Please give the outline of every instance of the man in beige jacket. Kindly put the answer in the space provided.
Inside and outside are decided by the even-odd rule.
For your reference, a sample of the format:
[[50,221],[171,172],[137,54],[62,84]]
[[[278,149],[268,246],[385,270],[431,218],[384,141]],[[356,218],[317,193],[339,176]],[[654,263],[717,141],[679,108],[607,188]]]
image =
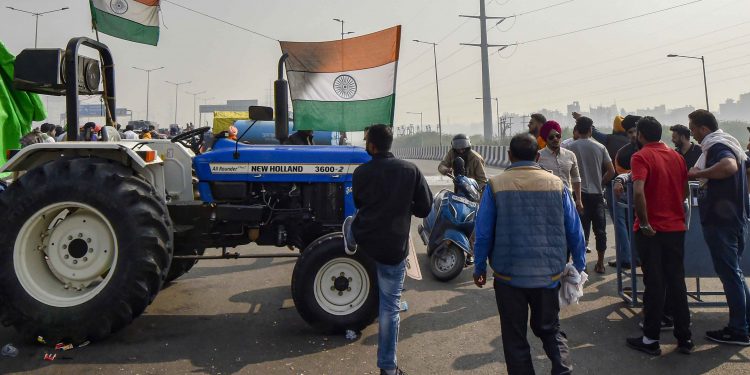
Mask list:
[[439,165],[438,168],[439,173],[445,175],[454,173],[452,168],[454,159],[459,156],[464,159],[465,165],[466,176],[474,179],[478,183],[480,192],[483,191],[484,187],[487,182],[487,178],[484,166],[484,158],[479,154],[471,149],[471,143],[468,137],[463,134],[458,134],[451,140],[451,148]]

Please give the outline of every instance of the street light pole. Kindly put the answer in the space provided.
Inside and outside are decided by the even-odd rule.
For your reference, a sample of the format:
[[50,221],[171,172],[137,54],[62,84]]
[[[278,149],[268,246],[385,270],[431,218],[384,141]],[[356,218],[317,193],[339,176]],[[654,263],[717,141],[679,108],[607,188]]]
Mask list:
[[441,114],[440,106],[439,83],[437,66],[436,51],[436,47],[437,43],[432,42],[428,42],[415,39],[414,42],[431,45],[433,46],[434,68],[435,72],[436,92],[437,98],[438,120],[439,143],[442,147],[442,133]]
[[147,73],[147,87],[146,108],[146,121],[149,121],[149,103],[150,83],[150,73],[153,71],[159,70],[164,68],[163,66],[158,68],[150,69],[146,69],[133,66],[132,68],[137,70],[144,71]]
[[344,25],[345,21],[342,19],[334,18],[333,20],[340,23],[341,25],[341,40],[343,40],[345,35],[353,34],[354,32],[352,31],[344,32]]
[[69,9],[68,7],[61,8],[43,12],[32,12],[8,6],[5,7],[8,9],[29,14],[35,17],[35,41],[34,48],[37,48],[39,16],[46,14],[55,12],[62,11]]
[[171,84],[175,86],[175,107],[174,124],[177,124],[177,119],[178,99],[178,89],[180,85],[187,84],[191,83],[191,81],[180,82],[176,83],[175,82],[165,81],[166,83]]
[[688,56],[672,54],[670,54],[666,56],[670,58],[672,57],[676,57],[692,59],[697,59],[701,60],[702,66],[703,75],[704,87],[706,102],[706,110],[710,112],[709,105],[708,92],[707,87],[707,83],[705,65],[705,61],[704,56],[696,57],[698,56]]
[[191,92],[185,92],[188,94],[193,95],[194,99],[194,116],[193,123],[195,126],[196,120],[196,115],[195,115],[197,107],[196,105],[196,101],[197,95],[199,95],[207,92],[205,90],[203,91],[193,93]]

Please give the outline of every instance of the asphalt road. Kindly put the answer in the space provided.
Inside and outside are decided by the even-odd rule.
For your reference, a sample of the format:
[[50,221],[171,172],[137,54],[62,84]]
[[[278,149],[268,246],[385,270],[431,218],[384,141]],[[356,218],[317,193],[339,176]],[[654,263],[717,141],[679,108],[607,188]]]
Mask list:
[[[202,261],[189,273],[162,291],[146,312],[129,326],[103,342],[61,353],[53,363],[41,359],[48,348],[28,343],[11,328],[0,328],[0,346],[13,341],[21,352],[17,358],[0,357],[0,374],[376,374],[377,325],[368,326],[356,341],[348,341],[342,336],[323,336],[309,328],[294,309],[289,286],[294,259],[259,259],[228,261]],[[604,275],[592,275],[581,304],[563,309],[561,323],[568,336],[576,374],[750,374],[750,349],[716,345],[703,339],[704,330],[722,327],[728,316],[727,308],[692,308],[696,352],[690,357],[673,352],[675,341],[669,332],[662,336],[663,355],[655,358],[627,349],[624,344],[625,337],[638,335],[639,308],[628,308],[616,294],[616,273],[610,267]],[[492,288],[477,289],[471,281],[470,270],[466,270],[456,280],[446,283],[434,281],[429,274],[424,246],[416,240],[424,281],[406,280],[404,297],[410,309],[402,315],[398,353],[399,363],[409,374],[505,374],[499,322]],[[534,364],[538,373],[549,373],[550,367],[539,341],[529,332]],[[435,189],[448,182],[435,176],[437,161],[416,161]],[[702,288],[720,288],[717,280],[702,280]],[[248,246],[239,251],[279,251]],[[588,267],[593,270],[594,254],[588,254]],[[611,250],[614,245],[611,225],[609,231]],[[417,220],[413,220],[415,240]],[[501,173],[493,168],[489,174]],[[609,250],[608,260],[615,251]]]

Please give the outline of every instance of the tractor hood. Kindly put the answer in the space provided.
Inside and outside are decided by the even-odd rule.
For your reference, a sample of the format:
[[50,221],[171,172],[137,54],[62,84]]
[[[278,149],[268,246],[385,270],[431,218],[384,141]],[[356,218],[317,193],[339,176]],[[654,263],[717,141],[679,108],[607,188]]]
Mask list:
[[[194,167],[200,182],[215,181],[311,182],[336,182],[351,181],[351,175],[356,167],[372,159],[363,148],[351,146],[296,146],[274,145],[253,145],[239,144],[227,139],[219,139],[212,150],[194,158]],[[237,147],[237,154],[235,159],[235,147]]]

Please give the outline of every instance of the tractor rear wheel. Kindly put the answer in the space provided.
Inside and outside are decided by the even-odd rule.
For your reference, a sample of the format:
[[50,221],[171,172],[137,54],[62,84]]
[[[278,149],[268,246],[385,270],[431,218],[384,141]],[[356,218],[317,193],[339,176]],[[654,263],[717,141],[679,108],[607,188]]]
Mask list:
[[171,222],[165,205],[159,200],[153,187],[121,164],[93,157],[56,160],[30,170],[0,195],[0,277],[0,322],[14,327],[29,338],[40,336],[51,346],[60,341],[78,343],[88,340],[99,340],[129,324],[133,319],[140,315],[155,297],[165,279],[172,250]]
[[377,281],[377,273],[375,263],[360,251],[351,256],[347,255],[344,250],[343,234],[339,233],[331,233],[320,238],[308,246],[297,261],[292,275],[292,296],[297,310],[303,319],[315,328],[326,333],[338,333],[348,330],[358,331],[371,324],[378,314],[379,295]]

